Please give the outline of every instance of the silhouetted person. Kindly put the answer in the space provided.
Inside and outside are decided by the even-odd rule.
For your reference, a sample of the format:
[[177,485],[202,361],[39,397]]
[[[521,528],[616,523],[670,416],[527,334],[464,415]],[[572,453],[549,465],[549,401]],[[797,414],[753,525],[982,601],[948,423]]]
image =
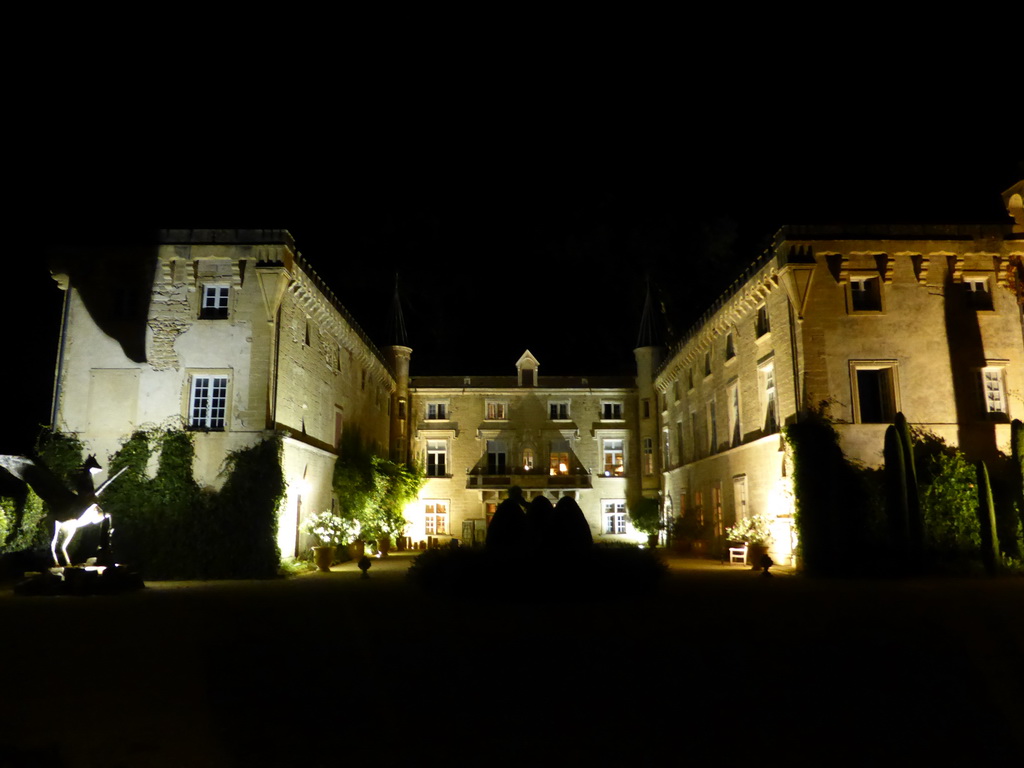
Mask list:
[[555,508],[545,496],[541,495],[534,498],[530,503],[526,512],[529,537],[531,547],[537,550],[542,549],[550,543],[551,535],[551,524]]
[[555,505],[551,519],[551,543],[559,552],[572,553],[580,553],[588,551],[593,543],[590,527],[584,514],[575,499],[563,497]]
[[500,503],[487,530],[486,549],[497,552],[511,552],[525,547],[528,542],[528,528],[527,519],[523,509],[524,505],[521,488],[514,486],[509,489],[508,498]]

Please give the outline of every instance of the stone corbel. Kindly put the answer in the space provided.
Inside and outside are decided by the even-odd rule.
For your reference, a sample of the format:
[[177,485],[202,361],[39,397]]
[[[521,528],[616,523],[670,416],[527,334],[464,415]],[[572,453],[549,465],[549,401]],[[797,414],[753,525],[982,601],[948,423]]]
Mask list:
[[885,261],[884,265],[883,278],[884,284],[889,285],[893,284],[895,269],[895,265],[896,259],[895,255],[890,253],[885,256]]
[[926,285],[928,281],[928,276],[930,265],[930,256],[920,255],[922,256],[911,256],[915,266],[917,281],[920,285]]
[[959,255],[952,258],[953,263],[951,271],[952,273],[952,280],[957,283],[962,282],[965,263],[965,258],[963,255]]
[[839,279],[839,284],[844,285],[849,282],[850,260],[847,255],[843,255],[840,260]]
[[1011,268],[1009,260],[1003,259],[996,255],[993,259],[997,285],[1006,288],[1010,288],[1010,276]]

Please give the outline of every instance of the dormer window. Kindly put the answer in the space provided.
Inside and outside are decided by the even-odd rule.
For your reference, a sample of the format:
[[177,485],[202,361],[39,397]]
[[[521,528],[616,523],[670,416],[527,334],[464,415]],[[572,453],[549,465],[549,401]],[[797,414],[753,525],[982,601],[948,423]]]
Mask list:
[[963,281],[964,290],[970,306],[976,310],[989,311],[993,310],[993,304],[989,279],[988,277],[965,277]]
[[221,284],[208,284],[203,286],[202,301],[200,312],[200,319],[226,319],[228,315],[229,286]]
[[850,276],[849,285],[850,307],[852,312],[880,312],[882,308],[882,302],[880,278],[876,275],[866,276],[855,276]]

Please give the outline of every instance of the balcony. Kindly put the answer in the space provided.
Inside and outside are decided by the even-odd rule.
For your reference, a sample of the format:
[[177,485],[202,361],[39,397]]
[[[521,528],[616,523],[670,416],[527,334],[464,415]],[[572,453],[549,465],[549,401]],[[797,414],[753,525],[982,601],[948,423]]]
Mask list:
[[561,490],[588,489],[592,487],[590,474],[580,468],[575,473],[551,475],[548,468],[536,468],[527,470],[522,467],[505,467],[504,473],[495,473],[486,467],[478,468],[467,471],[467,489],[494,488],[507,488],[514,485],[524,489],[556,489]]

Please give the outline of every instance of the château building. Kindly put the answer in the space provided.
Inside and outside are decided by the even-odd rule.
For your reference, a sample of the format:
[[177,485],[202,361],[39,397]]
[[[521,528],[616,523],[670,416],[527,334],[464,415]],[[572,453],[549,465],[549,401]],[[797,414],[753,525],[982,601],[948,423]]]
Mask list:
[[490,516],[512,486],[553,500],[568,496],[579,501],[596,540],[638,539],[627,513],[641,497],[660,498],[666,518],[693,515],[718,538],[737,519],[765,513],[773,522],[775,560],[788,563],[795,543],[790,459],[780,431],[810,409],[823,408],[836,423],[846,454],[869,465],[880,463],[884,429],[900,410],[915,427],[930,430],[979,459],[1009,449],[1009,420],[1024,417],[1024,327],[1021,290],[1024,235],[1023,182],[1004,194],[1014,226],[788,227],[667,354],[648,336],[637,343],[635,377],[541,376],[539,359],[526,350],[504,376],[413,376],[413,350],[403,344],[377,348],[297,250],[285,230],[166,230],[150,258],[112,252],[53,266],[66,295],[53,412],[55,428],[74,433],[101,459],[116,452],[119,441],[140,427],[185,424],[195,432],[197,480],[215,487],[225,454],[275,434],[283,435],[283,466],[289,490],[280,512],[278,544],[283,555],[297,554],[307,544],[298,531],[306,516],[336,506],[330,485],[344,431],[354,429],[379,452],[422,465],[427,478],[417,500],[406,509],[407,534],[414,542],[457,538],[468,544],[482,540]]

